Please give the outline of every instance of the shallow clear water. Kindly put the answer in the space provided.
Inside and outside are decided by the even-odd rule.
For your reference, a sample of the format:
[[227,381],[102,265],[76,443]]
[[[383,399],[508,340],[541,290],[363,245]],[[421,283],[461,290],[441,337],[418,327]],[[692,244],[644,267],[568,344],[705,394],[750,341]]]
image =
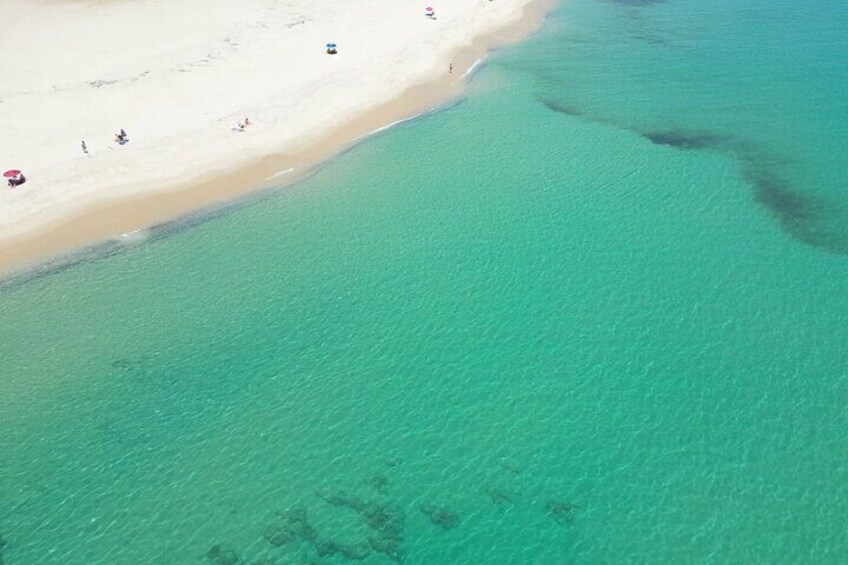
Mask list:
[[450,563],[841,563],[848,552],[848,385],[845,157],[846,11],[838,2],[628,2],[572,0],[557,11],[537,38],[496,54],[460,104],[379,135],[330,163],[313,178],[255,203],[94,261],[3,288],[0,298],[0,454],[0,524],[6,564],[225,563],[233,550],[247,563],[344,563],[366,555],[364,563]]

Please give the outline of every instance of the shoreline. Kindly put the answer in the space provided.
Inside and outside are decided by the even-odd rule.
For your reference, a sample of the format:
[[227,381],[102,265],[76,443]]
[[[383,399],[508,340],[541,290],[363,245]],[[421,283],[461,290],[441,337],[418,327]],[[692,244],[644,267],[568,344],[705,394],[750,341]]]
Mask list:
[[417,117],[460,95],[466,86],[468,78],[491,50],[519,41],[539,29],[547,13],[556,5],[557,0],[530,0],[523,5],[518,19],[489,33],[475,37],[469,45],[453,52],[449,60],[453,65],[453,73],[430,77],[406,89],[386,102],[365,110],[294,149],[246,159],[227,169],[209,171],[185,182],[167,184],[160,188],[95,204],[19,236],[11,236],[0,241],[0,277],[19,275],[44,265],[140,231],[163,226],[195,214],[211,213],[248,196],[267,190],[279,190],[299,182],[314,172],[323,163],[370,136]]

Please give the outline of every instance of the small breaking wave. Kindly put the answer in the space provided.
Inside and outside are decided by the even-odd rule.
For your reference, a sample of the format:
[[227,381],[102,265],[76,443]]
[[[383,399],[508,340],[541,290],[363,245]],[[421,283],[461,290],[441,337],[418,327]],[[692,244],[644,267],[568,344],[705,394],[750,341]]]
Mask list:
[[358,141],[382,132],[397,126],[406,122],[414,120],[424,115],[428,112],[422,112],[409,117],[394,121],[388,124],[375,129],[354,139]]
[[284,175],[292,172],[295,170],[293,166],[289,168],[285,169],[277,172],[269,176],[266,180],[277,178]]
[[137,245],[146,242],[151,238],[152,234],[151,229],[140,229],[121,234],[114,239],[114,241],[122,245]]
[[461,78],[466,79],[470,77],[478,71],[482,66],[485,60],[485,57],[481,57],[476,60],[464,73]]

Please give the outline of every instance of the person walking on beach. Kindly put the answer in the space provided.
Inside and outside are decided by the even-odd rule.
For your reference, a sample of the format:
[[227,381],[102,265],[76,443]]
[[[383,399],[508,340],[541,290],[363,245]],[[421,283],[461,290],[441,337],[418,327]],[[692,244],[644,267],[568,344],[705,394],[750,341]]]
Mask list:
[[452,74],[453,68],[453,66],[452,61],[449,65],[449,73]]
[[83,139],[81,142],[81,147],[83,152],[87,155],[88,153],[88,151],[86,143]]

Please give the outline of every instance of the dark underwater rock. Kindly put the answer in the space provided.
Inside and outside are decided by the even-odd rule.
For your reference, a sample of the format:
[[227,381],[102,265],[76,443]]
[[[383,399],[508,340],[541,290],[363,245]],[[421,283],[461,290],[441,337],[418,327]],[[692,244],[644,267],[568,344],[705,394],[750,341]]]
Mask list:
[[519,475],[523,471],[516,466],[505,462],[503,462],[498,465],[506,471],[514,475]]
[[353,545],[339,544],[330,540],[317,543],[315,548],[318,555],[322,557],[334,555],[340,553],[349,560],[364,560],[371,554],[371,550],[367,543]]
[[340,551],[340,547],[334,542],[329,540],[316,544],[315,548],[318,555],[322,557],[332,555],[334,555]]
[[317,539],[318,533],[309,523],[306,509],[298,507],[288,512],[278,514],[283,519],[282,529],[293,537],[299,537],[305,541],[311,541]]
[[561,102],[551,99],[538,97],[537,100],[548,109],[554,112],[570,116],[578,117],[584,113],[575,107],[569,106]]
[[224,551],[216,562],[217,565],[243,565],[243,561],[238,555],[235,551],[231,550]]
[[348,560],[355,560],[357,561],[366,559],[371,553],[368,544],[356,544],[354,545],[338,545],[337,548]]
[[292,541],[296,538],[295,534],[289,530],[284,525],[277,524],[268,526],[262,536],[271,544],[277,547],[284,545]]
[[643,136],[656,145],[662,145],[671,147],[682,150],[719,149],[729,141],[728,137],[705,131],[666,130],[664,131],[644,132]]
[[[373,531],[373,535],[369,536],[368,543],[375,552],[380,553],[399,563],[403,560],[402,544],[404,539],[405,513],[401,507],[391,504],[383,504],[369,503],[361,512],[367,526]],[[348,559],[363,559],[368,556],[354,557],[352,552]],[[356,555],[365,554],[361,549]]]
[[243,561],[234,550],[226,549],[217,544],[210,548],[206,555],[215,565],[243,565]]
[[403,533],[405,518],[405,514],[402,508],[391,504],[384,505],[374,504],[370,504],[362,512],[368,526],[382,537],[401,541],[403,538]]
[[133,364],[129,359],[118,359],[111,362],[110,366],[115,369],[128,370],[132,368]]
[[379,536],[371,536],[369,539],[369,543],[372,549],[376,552],[385,555],[396,562],[402,562],[403,558],[403,554],[400,540]]
[[502,505],[503,504],[513,504],[511,497],[505,492],[494,488],[490,488],[485,491],[486,493],[494,504]]
[[444,529],[451,529],[457,527],[459,524],[459,516],[454,512],[446,508],[433,505],[422,505],[419,510],[429,517],[432,523]]
[[358,512],[360,512],[368,505],[362,500],[341,490],[319,491],[317,495],[326,502],[334,506],[350,508]]
[[385,476],[377,474],[370,477],[365,480],[365,482],[379,492],[383,493],[388,485],[388,480]]
[[555,521],[561,525],[571,524],[574,518],[573,515],[574,506],[570,503],[562,501],[549,501],[546,507],[547,512]]

